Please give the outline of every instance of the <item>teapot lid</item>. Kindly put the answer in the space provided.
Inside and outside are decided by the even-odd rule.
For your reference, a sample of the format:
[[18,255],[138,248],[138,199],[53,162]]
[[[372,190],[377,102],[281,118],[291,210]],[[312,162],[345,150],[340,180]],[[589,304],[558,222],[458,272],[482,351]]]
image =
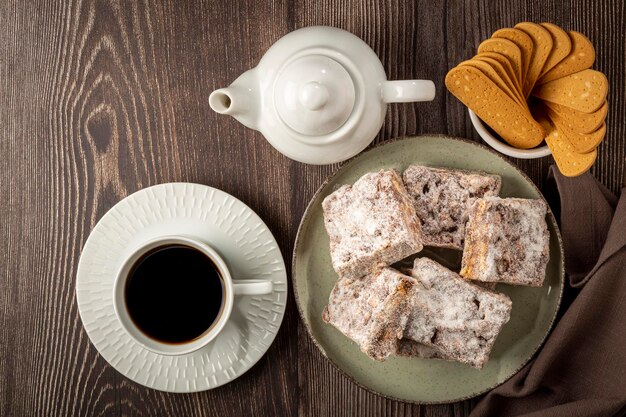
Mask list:
[[286,64],[277,76],[273,91],[275,106],[280,119],[293,130],[304,135],[314,136],[325,135],[336,130],[346,122],[353,110],[355,103],[355,87],[352,78],[343,65],[328,56],[320,55],[304,55]]

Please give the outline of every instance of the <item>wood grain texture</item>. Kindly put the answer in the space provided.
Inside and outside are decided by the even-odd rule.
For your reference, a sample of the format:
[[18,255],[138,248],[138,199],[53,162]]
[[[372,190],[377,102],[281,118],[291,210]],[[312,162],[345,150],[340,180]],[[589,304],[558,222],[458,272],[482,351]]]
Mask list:
[[[623,1],[566,1],[550,0],[472,1],[282,0],[236,1],[110,0],[29,1],[6,0],[0,4],[0,206],[4,215],[0,225],[0,416],[213,416],[217,415],[370,416],[468,416],[474,401],[438,406],[421,406],[384,399],[353,384],[322,357],[306,334],[291,296],[281,332],[266,356],[238,381],[213,391],[187,395],[166,394],[134,384],[113,370],[93,349],[81,325],[74,296],[76,268],[82,246],[97,220],[120,199],[143,187],[170,181],[192,181],[221,188],[247,203],[267,222],[280,244],[288,265],[298,224],[308,202],[319,185],[338,165],[315,167],[292,162],[273,149],[258,133],[245,128],[234,120],[214,114],[208,107],[208,94],[255,65],[270,45],[283,35],[299,27],[324,24],[347,29],[364,39],[379,55],[390,79],[432,78],[439,87],[434,103],[392,104],[376,143],[399,136],[427,133],[446,133],[478,140],[463,106],[442,88],[447,69],[473,54],[477,45],[495,30],[522,21],[549,21],[587,34],[597,49],[596,68],[606,73],[610,83],[607,141],[600,147],[594,175],[612,191],[618,191],[624,182],[626,150],[626,13]],[[515,162],[541,187],[551,159]]]

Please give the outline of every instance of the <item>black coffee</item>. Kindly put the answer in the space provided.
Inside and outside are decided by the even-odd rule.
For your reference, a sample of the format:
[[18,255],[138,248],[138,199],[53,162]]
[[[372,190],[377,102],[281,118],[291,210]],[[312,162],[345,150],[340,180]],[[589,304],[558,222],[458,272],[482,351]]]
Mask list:
[[143,255],[130,270],[125,290],[125,300],[128,312],[135,325],[148,336],[161,342],[177,344],[192,341],[212,326],[221,313],[223,300],[223,281],[216,266],[204,253],[192,247],[178,244],[157,247]]

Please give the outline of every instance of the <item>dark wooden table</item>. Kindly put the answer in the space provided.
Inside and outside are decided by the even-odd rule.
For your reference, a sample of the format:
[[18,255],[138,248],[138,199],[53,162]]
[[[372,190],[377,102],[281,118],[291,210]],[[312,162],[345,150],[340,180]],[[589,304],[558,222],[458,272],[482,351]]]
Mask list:
[[[426,78],[434,80],[439,90],[433,103],[391,105],[377,142],[396,137],[424,133],[446,133],[478,140],[464,108],[442,86],[447,69],[472,55],[478,43],[496,29],[524,21],[549,21],[587,34],[597,48],[596,68],[606,73],[610,82],[608,134],[592,172],[610,189],[617,192],[625,175],[626,17],[624,1],[409,1],[337,0],[261,1],[29,1],[5,0],[0,3],[0,317],[0,415],[5,416],[175,416],[263,416],[286,415],[315,416],[467,416],[473,401],[437,406],[421,406],[392,401],[367,392],[347,380],[320,355],[305,332],[291,296],[280,334],[265,357],[242,378],[213,391],[187,395],[164,394],[132,383],[107,364],[89,342],[78,315],[74,281],[81,248],[97,220],[120,199],[141,188],[169,181],[191,181],[218,187],[243,200],[265,220],[277,238],[289,266],[295,234],[306,204],[322,180],[338,166],[308,166],[291,161],[277,152],[258,133],[210,110],[207,99],[213,89],[227,85],[242,72],[254,66],[272,43],[291,30],[308,25],[333,25],[359,35],[378,53],[390,79]],[[514,160],[541,187],[551,158],[531,161]]]

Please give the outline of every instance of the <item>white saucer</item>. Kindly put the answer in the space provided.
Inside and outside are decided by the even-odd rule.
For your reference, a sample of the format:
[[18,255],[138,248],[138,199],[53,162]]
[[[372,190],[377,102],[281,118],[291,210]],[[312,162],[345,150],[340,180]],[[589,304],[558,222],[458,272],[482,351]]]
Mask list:
[[[159,390],[173,392],[193,392],[212,389],[232,381],[250,369],[268,350],[278,331],[284,314],[287,297],[287,277],[284,262],[277,243],[264,222],[244,203],[224,192],[204,185],[185,183],[168,183],[147,188],[134,193],[117,204],[102,217],[85,243],[77,270],[76,292],[80,315],[89,338],[100,353],[116,370],[137,383]],[[154,353],[137,344],[125,331],[115,315],[112,298],[115,276],[127,254],[134,246],[153,237],[183,233],[195,237],[214,247],[226,261],[234,279],[261,278],[273,281],[274,293],[262,296],[237,296],[230,320],[220,334],[207,346],[193,353],[177,356],[165,356]]]

